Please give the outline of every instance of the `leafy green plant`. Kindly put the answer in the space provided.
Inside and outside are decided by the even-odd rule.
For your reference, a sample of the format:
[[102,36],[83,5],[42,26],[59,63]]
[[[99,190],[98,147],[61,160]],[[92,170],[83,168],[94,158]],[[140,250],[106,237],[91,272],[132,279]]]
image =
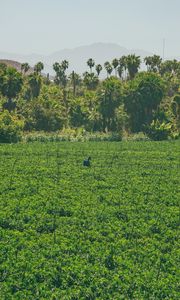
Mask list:
[[24,125],[22,120],[19,120],[16,116],[12,116],[8,111],[4,111],[4,112],[0,114],[0,143],[15,143],[21,140],[22,134],[23,125]]
[[41,131],[39,132],[25,132],[23,135],[23,141],[28,142],[33,142],[37,141],[42,142],[55,142],[66,141],[77,142],[77,141],[81,142],[94,141],[94,142],[101,141],[121,141],[122,139],[122,132],[120,131],[116,133],[111,132],[107,133],[102,133],[100,132],[90,133],[83,129],[85,128],[76,128],[72,129],[68,128],[70,129],[64,129],[60,131],[53,133],[49,133]]
[[167,140],[171,133],[171,129],[172,125],[169,123],[162,122],[162,123],[158,120],[153,120],[151,124],[145,128],[145,131],[148,137],[151,139],[156,141]]
[[[180,140],[160,142],[147,141],[118,142],[48,142],[18,143],[13,145],[5,144],[0,146],[0,291],[0,299],[26,299],[30,300],[39,299],[101,299],[105,300],[114,299],[144,300],[148,299],[179,300],[178,254],[179,248],[179,233],[177,229],[179,222],[179,152]],[[84,157],[92,156],[91,168],[84,168],[82,164]]]

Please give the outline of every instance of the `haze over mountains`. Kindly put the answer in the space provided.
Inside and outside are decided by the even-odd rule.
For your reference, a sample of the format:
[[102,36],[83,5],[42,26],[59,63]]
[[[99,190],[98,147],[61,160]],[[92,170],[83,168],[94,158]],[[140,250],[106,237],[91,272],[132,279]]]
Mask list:
[[0,52],[0,59],[6,59],[13,60],[17,61],[21,63],[28,62],[32,66],[39,61],[43,62],[45,67],[44,72],[48,73],[53,74],[52,66],[55,61],[60,62],[65,59],[69,61],[69,73],[73,70],[78,73],[81,74],[87,70],[87,65],[86,63],[89,58],[93,58],[97,64],[99,63],[103,65],[106,60],[111,62],[113,58],[120,58],[121,56],[130,54],[134,53],[142,58],[149,55],[153,53],[142,50],[136,49],[128,49],[117,44],[107,43],[95,43],[95,44],[83,46],[72,49],[65,49],[58,51],[46,56],[44,55],[32,54],[28,55],[18,54],[12,53]]

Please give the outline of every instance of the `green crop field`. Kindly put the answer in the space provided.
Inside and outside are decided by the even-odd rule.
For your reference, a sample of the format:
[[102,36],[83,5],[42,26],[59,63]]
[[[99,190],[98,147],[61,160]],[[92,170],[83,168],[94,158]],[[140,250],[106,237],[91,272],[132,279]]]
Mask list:
[[[29,300],[49,299],[72,300],[88,300],[129,299],[133,300],[180,299],[179,289],[178,262],[180,255],[178,251],[179,233],[178,229],[179,217],[180,182],[180,141],[166,142],[86,142],[34,143],[10,145],[0,145],[0,300],[18,299]],[[90,155],[92,159],[91,168],[82,167],[83,159]]]

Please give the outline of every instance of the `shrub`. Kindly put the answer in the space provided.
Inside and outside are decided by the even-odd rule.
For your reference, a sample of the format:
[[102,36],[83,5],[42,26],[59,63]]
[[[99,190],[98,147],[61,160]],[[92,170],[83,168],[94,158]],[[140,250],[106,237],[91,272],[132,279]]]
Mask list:
[[150,139],[145,133],[141,132],[137,133],[131,134],[124,133],[123,139],[121,140],[126,141],[135,141],[133,142],[142,141],[150,141]]
[[19,120],[18,118],[13,116],[6,110],[4,112],[0,114],[0,142],[3,143],[15,143],[21,140],[21,135],[23,127],[23,121]]
[[81,142],[90,141],[95,141],[93,142],[100,141],[120,141],[122,140],[122,136],[121,132],[117,133],[107,133],[97,132],[91,133],[87,132],[82,128],[78,128],[70,129],[72,128],[69,128],[65,129],[61,130],[63,131],[51,132],[42,132],[44,131],[38,132],[33,132],[29,133],[29,132],[24,133],[24,138],[23,138],[25,142],[33,142],[37,141],[41,142],[45,142],[52,141],[50,142],[65,141],[69,141],[73,142],[77,141]]
[[48,131],[46,132],[56,131],[62,128],[62,118],[59,113],[54,109],[47,109],[41,106],[37,103],[36,108],[29,111],[29,115],[26,119],[25,124],[25,130]]
[[171,129],[172,125],[169,123],[162,122],[162,123],[158,120],[153,120],[151,124],[145,128],[145,132],[149,138],[156,141],[167,140],[168,138],[171,134]]

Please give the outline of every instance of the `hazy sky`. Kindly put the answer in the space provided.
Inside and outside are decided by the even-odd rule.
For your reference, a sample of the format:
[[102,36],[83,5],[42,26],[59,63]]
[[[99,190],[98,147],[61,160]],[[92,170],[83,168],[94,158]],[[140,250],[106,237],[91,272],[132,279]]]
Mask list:
[[34,53],[48,54],[64,48],[72,48],[83,45],[91,44],[95,42],[108,42],[117,43],[122,46],[132,49],[136,48],[158,53],[162,55],[163,50],[163,37],[166,41],[165,56],[180,56],[180,36],[179,32],[180,26],[180,0],[0,0],[0,51],[12,52],[25,54]]

